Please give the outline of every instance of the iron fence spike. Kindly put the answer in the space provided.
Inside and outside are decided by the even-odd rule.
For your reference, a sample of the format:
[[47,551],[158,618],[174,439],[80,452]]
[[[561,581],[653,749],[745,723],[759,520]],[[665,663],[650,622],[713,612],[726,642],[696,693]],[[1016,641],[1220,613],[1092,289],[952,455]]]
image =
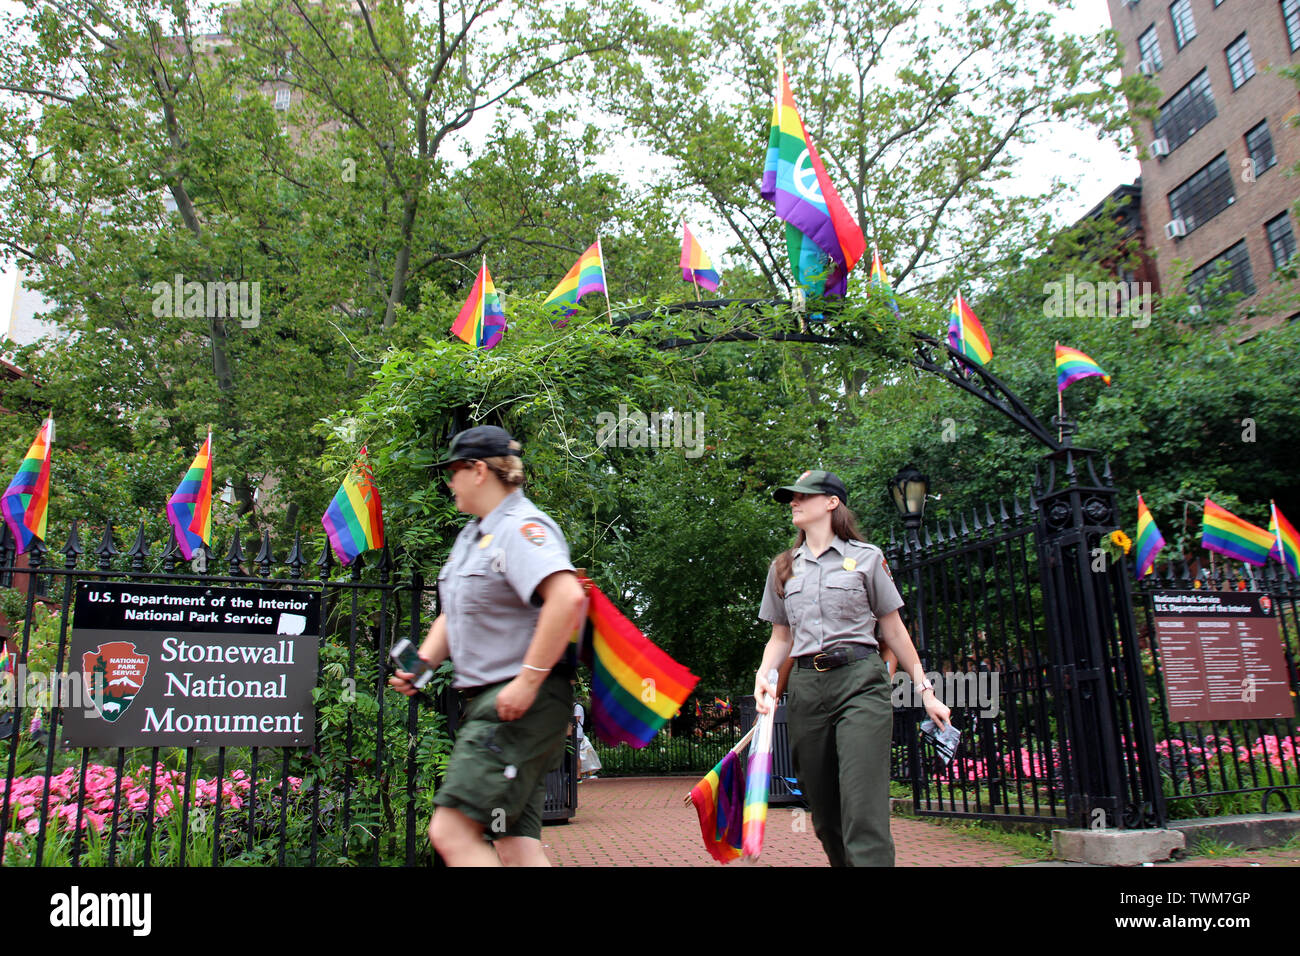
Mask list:
[[270,576],[273,560],[269,529],[263,528],[260,549],[254,560],[258,567],[259,575],[265,578]]
[[143,570],[145,561],[148,555],[148,547],[145,536],[145,524],[143,518],[139,524],[137,534],[131,547],[128,551],[132,570],[137,572]]
[[303,567],[306,563],[301,544],[301,532],[297,530],[292,547],[284,563],[290,568],[290,578],[295,579],[301,578]]

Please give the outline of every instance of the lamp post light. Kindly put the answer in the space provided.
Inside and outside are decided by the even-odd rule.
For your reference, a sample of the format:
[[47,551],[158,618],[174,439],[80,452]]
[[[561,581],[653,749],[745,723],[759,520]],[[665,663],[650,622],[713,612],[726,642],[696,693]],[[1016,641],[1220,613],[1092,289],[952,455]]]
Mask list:
[[901,470],[887,485],[905,528],[910,531],[919,546],[919,540],[916,536],[923,518],[928,488],[928,478],[924,476],[913,466],[909,464]]

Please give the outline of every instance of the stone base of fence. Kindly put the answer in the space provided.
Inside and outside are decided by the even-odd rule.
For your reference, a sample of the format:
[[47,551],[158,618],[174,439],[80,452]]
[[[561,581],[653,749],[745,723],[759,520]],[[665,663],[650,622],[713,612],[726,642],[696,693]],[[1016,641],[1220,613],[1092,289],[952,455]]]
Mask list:
[[1231,844],[1243,850],[1276,846],[1300,835],[1300,811],[1287,813],[1247,814],[1208,818],[1187,819],[1171,823],[1168,828],[1182,833],[1189,845],[1201,839],[1212,839],[1219,844]]
[[1053,854],[1056,859],[1077,862],[1111,866],[1134,866],[1168,860],[1174,851],[1185,849],[1185,836],[1180,832],[1168,829],[1131,830],[1089,829],[1071,829],[1052,831]]

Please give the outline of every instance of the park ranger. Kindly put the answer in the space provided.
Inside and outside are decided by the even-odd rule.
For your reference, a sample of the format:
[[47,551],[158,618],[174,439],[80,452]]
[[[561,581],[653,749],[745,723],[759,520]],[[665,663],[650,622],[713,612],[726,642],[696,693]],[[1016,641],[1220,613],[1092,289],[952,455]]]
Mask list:
[[[788,730],[795,772],[812,811],[815,830],[833,866],[893,866],[894,850],[889,821],[889,780],[892,713],[889,672],[880,652],[882,643],[922,690],[925,708],[938,727],[946,726],[950,711],[934,694],[898,610],[904,606],[880,549],[863,541],[841,480],[831,472],[806,470],[794,484],[776,489],[772,497],[791,506],[792,522],[799,531],[793,548],[778,555],[770,566],[759,616],[774,626],[754,686],[760,714],[767,711],[764,695],[778,696],[788,681]],[[777,687],[771,687],[765,676],[774,667],[781,671]]]
[[[583,606],[584,594],[571,562],[565,538],[551,519],[523,495],[522,447],[503,428],[480,425],[455,435],[447,458],[433,466],[444,469],[458,510],[475,516],[460,533],[437,580],[442,611],[419,649],[420,656],[434,667],[449,657],[455,668],[454,684],[466,708],[442,785],[438,787],[429,833],[435,849],[449,865],[549,865],[540,841],[546,773],[560,764],[573,707],[571,671],[561,660]],[[414,694],[410,673],[399,671],[389,682],[402,693]]]

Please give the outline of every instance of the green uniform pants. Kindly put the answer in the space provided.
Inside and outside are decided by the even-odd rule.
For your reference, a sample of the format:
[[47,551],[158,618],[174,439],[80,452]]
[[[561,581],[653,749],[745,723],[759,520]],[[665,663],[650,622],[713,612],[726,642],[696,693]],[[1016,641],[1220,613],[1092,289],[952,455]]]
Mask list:
[[878,653],[830,670],[795,667],[790,674],[786,701],[789,737],[796,776],[812,811],[814,828],[833,866],[894,866],[894,846],[890,832],[889,767],[893,713],[887,668]]

